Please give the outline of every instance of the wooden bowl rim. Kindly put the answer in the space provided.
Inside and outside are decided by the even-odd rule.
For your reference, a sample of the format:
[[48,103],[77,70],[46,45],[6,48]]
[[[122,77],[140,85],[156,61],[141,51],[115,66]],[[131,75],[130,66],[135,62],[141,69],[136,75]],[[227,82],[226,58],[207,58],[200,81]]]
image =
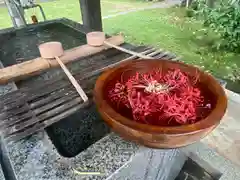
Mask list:
[[[104,108],[105,111],[100,111],[100,113],[103,113],[105,117],[109,118],[131,128],[145,132],[152,133],[177,134],[181,133],[188,134],[196,133],[198,131],[202,131],[205,129],[215,126],[219,124],[226,111],[227,107],[227,99],[226,94],[223,88],[213,76],[203,71],[192,65],[187,64],[179,61],[174,61],[162,59],[141,59],[137,60],[131,60],[120,64],[116,67],[110,68],[100,75],[97,80],[95,85],[94,92],[94,99],[99,109]],[[210,78],[211,83],[213,83],[217,86],[218,90],[218,97],[215,108],[206,118],[201,120],[194,124],[178,126],[173,126],[169,127],[165,126],[157,126],[145,124],[141,124],[121,115],[121,114],[114,110],[104,98],[103,93],[104,80],[115,71],[118,69],[128,65],[132,63],[142,62],[143,61],[150,61],[155,62],[160,61],[164,61],[168,63],[179,64],[177,65],[193,68],[202,73]]]

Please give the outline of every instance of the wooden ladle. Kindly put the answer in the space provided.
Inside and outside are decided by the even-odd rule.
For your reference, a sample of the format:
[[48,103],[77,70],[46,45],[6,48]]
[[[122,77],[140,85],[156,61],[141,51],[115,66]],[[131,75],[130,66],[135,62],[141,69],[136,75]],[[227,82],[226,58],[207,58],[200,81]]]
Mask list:
[[126,53],[139,57],[145,59],[152,59],[152,57],[141,54],[124,48],[119,46],[117,46],[108,42],[107,40],[106,42],[106,37],[104,32],[96,31],[88,33],[87,33],[86,37],[88,45],[93,46],[99,46],[106,45],[110,47],[114,48]]
[[75,88],[80,96],[83,100],[85,102],[89,101],[87,96],[81,87],[76,80],[72,75],[71,73],[64,64],[59,57],[63,55],[64,53],[64,51],[61,43],[59,42],[46,42],[48,43],[44,43],[40,45],[39,46],[39,51],[42,58],[48,59],[52,59],[57,61],[64,72],[69,79],[72,84]]

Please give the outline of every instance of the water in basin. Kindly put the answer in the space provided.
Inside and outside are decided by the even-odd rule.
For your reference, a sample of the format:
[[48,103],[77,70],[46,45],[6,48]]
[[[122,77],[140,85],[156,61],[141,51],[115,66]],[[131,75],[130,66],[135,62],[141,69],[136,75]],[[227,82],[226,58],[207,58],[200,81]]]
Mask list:
[[38,49],[38,45],[45,42],[52,41],[60,41],[63,45],[64,49],[68,49],[74,47],[84,44],[86,44],[85,35],[82,33],[72,28],[61,23],[53,23],[44,25],[36,26],[31,28],[27,28],[11,31],[13,32],[5,33],[0,35],[0,58],[2,62],[5,67],[27,60],[33,59],[40,56]]

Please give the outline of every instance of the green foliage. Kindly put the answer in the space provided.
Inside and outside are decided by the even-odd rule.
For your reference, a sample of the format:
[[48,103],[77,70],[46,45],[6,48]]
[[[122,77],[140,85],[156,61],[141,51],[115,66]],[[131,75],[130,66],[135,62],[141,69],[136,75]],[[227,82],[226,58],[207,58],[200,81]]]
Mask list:
[[239,0],[231,1],[222,1],[217,3],[214,8],[209,8],[205,0],[200,0],[196,1],[197,5],[195,4],[194,3],[195,15],[198,17],[202,16],[204,21],[203,22],[204,26],[210,27],[219,37],[217,41],[214,44],[214,48],[218,49],[223,49],[235,52],[240,52],[240,5]]

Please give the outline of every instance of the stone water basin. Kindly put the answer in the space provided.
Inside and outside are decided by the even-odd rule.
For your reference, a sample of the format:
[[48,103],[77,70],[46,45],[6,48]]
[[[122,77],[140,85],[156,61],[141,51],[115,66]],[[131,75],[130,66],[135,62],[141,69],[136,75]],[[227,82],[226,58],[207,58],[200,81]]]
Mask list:
[[[81,45],[86,44],[84,29],[82,26],[67,19],[59,19],[61,20],[48,21],[38,25],[34,25],[21,29],[16,30],[12,29],[8,29],[1,32],[0,30],[0,42],[2,42],[0,46],[0,58],[4,67],[5,67],[31,59],[33,59],[40,56],[38,49],[39,44],[49,41],[60,41],[63,45],[64,49],[69,49]],[[45,129],[49,137],[59,153],[63,156],[68,157],[73,157],[75,156],[106,135],[110,131],[98,115],[94,105],[90,105],[92,106],[85,108],[58,122]],[[40,83],[56,77],[60,75],[64,75],[60,69],[54,69],[35,77],[30,78],[26,80],[18,82],[16,84],[18,88],[30,87],[36,81]],[[79,70],[87,66],[87,64],[83,64],[76,67],[75,65],[75,70]]]

